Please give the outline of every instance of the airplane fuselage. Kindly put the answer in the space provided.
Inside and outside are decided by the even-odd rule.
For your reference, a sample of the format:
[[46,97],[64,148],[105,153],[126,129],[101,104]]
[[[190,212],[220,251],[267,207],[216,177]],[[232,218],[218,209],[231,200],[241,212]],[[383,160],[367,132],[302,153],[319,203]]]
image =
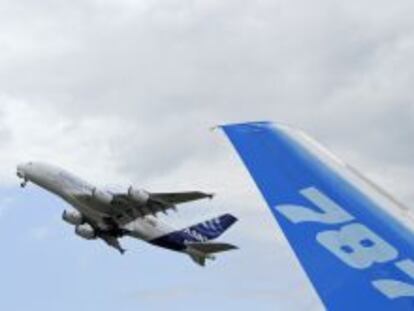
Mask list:
[[[36,185],[58,196],[64,200],[83,215],[98,228],[103,231],[111,229],[106,219],[108,219],[116,207],[89,199],[96,187],[90,183],[58,167],[47,164],[39,163],[29,163],[18,167],[17,173],[19,177]],[[181,244],[175,244],[173,240],[166,244],[158,243],[157,240],[177,230],[174,227],[170,226],[156,217],[148,215],[124,224],[118,229],[126,233],[130,236],[173,250],[185,251],[185,245]]]
[[150,193],[130,186],[126,192],[116,193],[110,190],[98,187],[56,166],[37,162],[31,162],[17,166],[17,176],[23,180],[21,186],[25,187],[28,181],[58,196],[68,203],[73,207],[70,211],[64,210],[62,217],[64,221],[74,226],[76,235],[88,240],[100,239],[123,254],[124,250],[120,244],[119,239],[125,236],[137,238],[157,246],[187,254],[198,264],[204,266],[206,259],[214,259],[212,254],[237,249],[233,245],[225,243],[214,243],[210,241],[217,238],[238,220],[232,215],[226,214],[181,230],[177,230],[159,219],[156,215],[177,209],[175,205],[208,197],[212,195],[196,191],[168,193]]

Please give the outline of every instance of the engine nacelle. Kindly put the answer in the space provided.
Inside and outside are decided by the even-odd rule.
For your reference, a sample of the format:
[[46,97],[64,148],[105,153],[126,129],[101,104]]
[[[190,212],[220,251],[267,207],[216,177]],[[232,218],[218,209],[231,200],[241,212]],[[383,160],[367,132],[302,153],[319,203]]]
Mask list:
[[132,187],[131,186],[128,190],[128,197],[134,202],[140,205],[144,205],[147,204],[150,198],[150,197],[149,193],[144,190],[139,189],[135,189]]
[[66,210],[63,212],[62,219],[66,222],[72,225],[76,225],[75,226],[83,224],[84,220],[83,216],[82,215],[79,211],[73,209],[68,211]]
[[89,224],[86,223],[81,225],[76,226],[75,233],[79,236],[83,238],[88,240],[92,240],[97,238],[97,235],[95,229]]
[[110,204],[113,200],[113,195],[110,193],[106,191],[101,190],[97,188],[94,188],[92,192],[92,196],[94,200],[100,203],[105,204]]

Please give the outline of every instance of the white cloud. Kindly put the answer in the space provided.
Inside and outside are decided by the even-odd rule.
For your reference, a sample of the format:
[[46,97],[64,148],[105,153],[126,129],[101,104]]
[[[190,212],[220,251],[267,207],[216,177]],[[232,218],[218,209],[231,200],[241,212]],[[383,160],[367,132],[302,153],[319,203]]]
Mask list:
[[91,117],[86,119],[70,119],[56,111],[43,106],[36,107],[26,102],[4,95],[0,97],[2,125],[7,134],[2,143],[3,151],[0,156],[1,160],[0,168],[1,183],[6,184],[15,183],[15,168],[18,163],[31,160],[40,160],[65,165],[79,171],[84,172],[86,167],[90,169],[90,173],[97,179],[105,177],[111,178],[115,175],[116,163],[113,159],[114,152],[110,145],[117,141],[122,132],[128,132],[126,125],[116,117],[98,118]]

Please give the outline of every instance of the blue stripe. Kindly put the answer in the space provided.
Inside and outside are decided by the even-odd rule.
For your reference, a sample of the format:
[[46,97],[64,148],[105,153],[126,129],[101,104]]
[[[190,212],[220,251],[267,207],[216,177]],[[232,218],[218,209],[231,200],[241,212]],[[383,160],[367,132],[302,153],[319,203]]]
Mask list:
[[149,242],[158,246],[177,251],[181,251],[185,249],[188,243],[201,242],[205,242],[216,239],[237,221],[237,218],[229,214],[226,214],[208,221],[203,222],[185,229],[177,231],[171,233],[153,240]]

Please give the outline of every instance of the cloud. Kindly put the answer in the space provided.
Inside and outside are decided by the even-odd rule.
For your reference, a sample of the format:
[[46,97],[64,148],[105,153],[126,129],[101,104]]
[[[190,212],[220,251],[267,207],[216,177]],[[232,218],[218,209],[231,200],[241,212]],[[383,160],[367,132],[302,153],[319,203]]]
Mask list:
[[[414,43],[409,33],[413,22],[406,13],[413,5],[408,1],[400,1],[398,6],[390,6],[384,2],[376,3],[376,15],[369,14],[370,0],[358,5],[319,1],[311,5],[305,1],[260,1],[256,2],[236,1],[220,2],[214,1],[122,1],[116,4],[104,1],[86,1],[57,6],[50,3],[34,7],[29,5],[18,19],[3,18],[3,28],[11,29],[3,40],[4,50],[0,79],[4,96],[25,104],[24,111],[35,111],[30,116],[15,118],[4,131],[9,138],[14,132],[13,127],[25,124],[28,128],[14,135],[20,137],[36,126],[43,132],[49,131],[49,141],[53,142],[68,138],[81,139],[74,132],[54,129],[55,124],[77,130],[90,138],[88,144],[92,150],[100,139],[113,135],[116,142],[108,143],[111,161],[124,162],[119,169],[124,172],[132,168],[141,176],[165,173],[189,159],[205,155],[209,149],[203,143],[207,134],[204,130],[218,123],[251,119],[273,119],[299,125],[336,144],[337,142],[371,150],[393,158],[405,153],[407,160],[411,151],[407,144],[402,144],[412,132],[410,82],[414,71],[410,63]],[[382,148],[381,126],[391,127],[397,118],[400,126],[389,133],[389,144],[407,147],[402,153],[389,154],[397,148]],[[8,2],[11,12],[19,12],[21,4]],[[365,130],[365,123],[372,124],[370,131]],[[148,162],[160,168],[158,173]],[[358,141],[351,140],[358,132]],[[76,153],[75,148],[64,153]],[[85,151],[84,162],[90,153]],[[26,146],[36,143],[27,141]],[[86,124],[95,126],[92,130]]]
[[114,118],[80,120],[68,119],[57,111],[48,109],[44,107],[34,107],[24,101],[1,95],[0,100],[2,102],[1,109],[3,113],[2,125],[10,131],[9,139],[3,142],[3,151],[1,155],[1,182],[6,184],[15,183],[15,167],[19,162],[31,160],[41,160],[59,164],[64,163],[70,167],[73,162],[81,165],[72,165],[75,169],[80,166],[84,166],[92,162],[96,164],[101,160],[101,169],[95,173],[99,176],[104,167],[107,175],[111,170],[111,166],[115,165],[114,161],[106,160],[112,157],[111,144],[111,139],[115,140],[122,122]]

